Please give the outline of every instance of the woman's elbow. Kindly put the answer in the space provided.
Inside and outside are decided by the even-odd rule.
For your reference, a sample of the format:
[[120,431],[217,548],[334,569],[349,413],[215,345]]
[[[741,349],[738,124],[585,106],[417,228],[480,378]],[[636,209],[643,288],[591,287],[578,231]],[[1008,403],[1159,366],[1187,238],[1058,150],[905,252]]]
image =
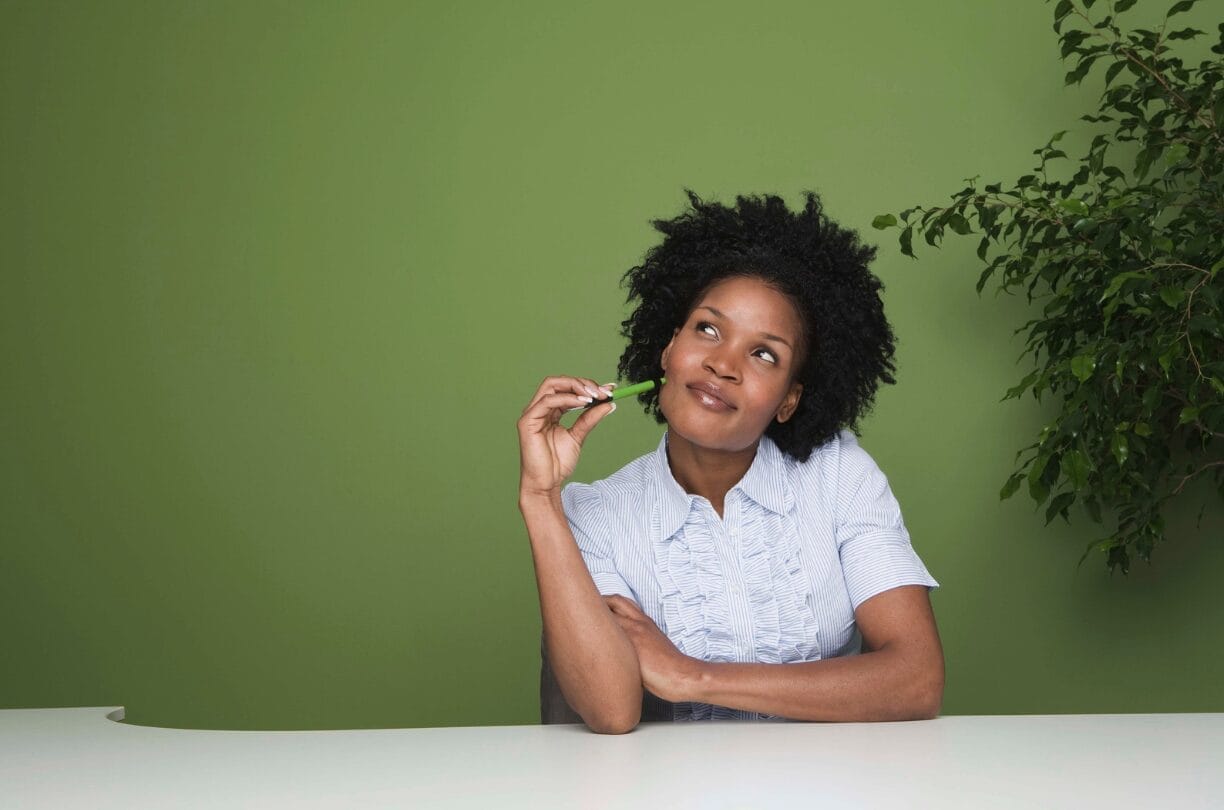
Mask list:
[[613,714],[583,719],[586,725],[593,733],[615,735],[629,733],[637,727],[640,719],[640,713],[622,713],[618,716]]
[[912,714],[911,719],[920,720],[928,720],[937,718],[941,712],[944,687],[944,672],[941,660],[939,666],[933,670],[927,678],[918,679],[918,686],[912,698],[911,708]]
[[919,698],[914,707],[914,712],[911,719],[920,720],[931,720],[939,717],[942,706],[942,688],[929,690]]
[[633,730],[640,723],[643,693],[640,683],[635,681],[622,690],[610,690],[603,695],[603,699],[592,702],[578,709],[584,723],[591,731],[601,734],[624,734]]

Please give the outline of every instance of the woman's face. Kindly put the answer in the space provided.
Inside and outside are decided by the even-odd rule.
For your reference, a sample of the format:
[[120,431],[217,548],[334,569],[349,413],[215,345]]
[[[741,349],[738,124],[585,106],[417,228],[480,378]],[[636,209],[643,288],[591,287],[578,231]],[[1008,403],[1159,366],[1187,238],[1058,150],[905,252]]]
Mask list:
[[667,382],[660,390],[659,407],[671,430],[695,444],[710,449],[738,451],[754,446],[774,419],[784,422],[795,412],[803,386],[794,380],[801,357],[802,326],[799,314],[789,298],[757,278],[732,277],[715,284],[700,298],[684,325],[675,331],[661,358]]

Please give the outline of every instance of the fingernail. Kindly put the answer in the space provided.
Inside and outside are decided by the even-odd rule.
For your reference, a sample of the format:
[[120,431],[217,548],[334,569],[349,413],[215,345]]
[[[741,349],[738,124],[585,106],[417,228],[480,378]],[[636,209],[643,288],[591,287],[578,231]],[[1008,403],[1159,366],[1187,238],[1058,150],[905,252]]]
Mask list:
[[579,399],[589,403],[593,402],[595,400],[591,397],[588,397],[579,395]]
[[613,402],[612,401],[611,406],[609,413],[610,413],[616,410],[617,406],[617,403]]
[[584,390],[592,397],[600,396],[598,392],[588,386],[584,386]]

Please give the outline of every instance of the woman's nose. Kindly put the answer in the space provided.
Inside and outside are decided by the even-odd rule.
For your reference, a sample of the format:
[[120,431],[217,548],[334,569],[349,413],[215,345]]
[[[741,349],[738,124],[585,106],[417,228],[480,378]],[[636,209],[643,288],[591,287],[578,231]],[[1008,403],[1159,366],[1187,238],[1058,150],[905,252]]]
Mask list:
[[735,380],[739,377],[738,366],[733,355],[721,346],[711,350],[706,357],[704,366],[716,376],[722,378]]

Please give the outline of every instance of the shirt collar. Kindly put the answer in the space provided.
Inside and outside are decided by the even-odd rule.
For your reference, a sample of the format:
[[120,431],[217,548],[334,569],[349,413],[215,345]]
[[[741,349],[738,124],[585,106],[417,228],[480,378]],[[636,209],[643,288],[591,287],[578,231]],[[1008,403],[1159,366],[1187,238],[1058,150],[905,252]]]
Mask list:
[[739,488],[754,501],[763,507],[780,515],[785,515],[790,512],[794,501],[786,457],[769,436],[763,435],[760,440],[757,453],[751,466],[743,478],[734,488]]
[[659,504],[660,508],[660,540],[669,540],[685,523],[695,497],[686,492],[675,480],[670,468],[667,455],[668,431],[661,438],[654,456],[654,465],[655,477],[660,490]]
[[[759,505],[781,515],[789,514],[794,501],[784,454],[769,437],[763,435],[759,442],[756,455],[749,469],[731,491],[738,489]],[[679,485],[671,471],[667,456],[668,430],[661,438],[654,456],[656,476],[660,486],[660,521],[661,539],[669,539],[684,525],[696,496],[688,493]]]

